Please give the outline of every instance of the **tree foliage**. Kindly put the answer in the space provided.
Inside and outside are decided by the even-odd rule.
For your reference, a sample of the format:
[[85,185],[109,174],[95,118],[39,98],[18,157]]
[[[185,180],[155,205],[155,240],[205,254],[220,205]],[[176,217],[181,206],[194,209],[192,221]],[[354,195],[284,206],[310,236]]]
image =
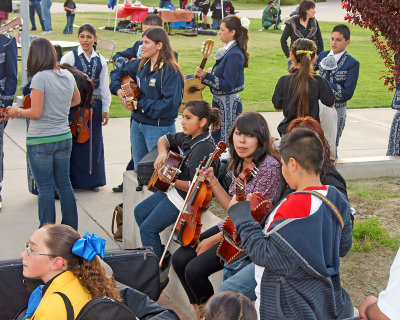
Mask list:
[[347,15],[345,19],[354,24],[372,30],[373,34],[371,38],[385,64],[386,70],[382,72],[382,77],[389,90],[393,90],[395,86],[395,80],[400,81],[400,74],[396,71],[396,67],[394,59],[394,53],[400,60],[400,0],[342,0],[343,8],[347,10]]

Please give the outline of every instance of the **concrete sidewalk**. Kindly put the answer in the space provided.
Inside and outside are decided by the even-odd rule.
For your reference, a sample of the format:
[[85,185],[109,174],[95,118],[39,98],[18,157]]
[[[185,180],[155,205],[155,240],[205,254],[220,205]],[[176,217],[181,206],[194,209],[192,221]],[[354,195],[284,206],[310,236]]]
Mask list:
[[[37,197],[28,192],[27,184],[25,143],[26,127],[24,119],[15,119],[8,122],[4,139],[4,168],[5,168],[2,193],[3,207],[0,213],[0,260],[10,259],[18,257],[23,248],[23,244],[38,227]],[[76,195],[79,214],[79,232],[83,234],[87,231],[94,232],[107,240],[106,250],[118,250],[122,246],[111,238],[111,219],[113,210],[116,204],[122,202],[122,193],[113,193],[111,189],[122,181],[122,176],[130,156],[129,127],[129,118],[117,118],[110,121],[103,131],[105,150],[107,185],[98,192],[86,191],[76,191]],[[365,109],[349,110],[347,121],[339,149],[339,157],[351,158],[356,157],[382,156],[386,154],[388,138],[392,119],[395,111],[388,109]],[[277,136],[276,128],[282,117],[282,113],[272,112],[261,113],[267,119],[272,135]],[[60,214],[59,201],[57,201],[57,221],[60,222]],[[179,118],[177,124],[177,131],[181,128]]]
[[[346,10],[342,9],[340,0],[327,0],[326,2],[316,3],[316,17],[318,21],[340,22],[344,22],[344,18],[346,14]],[[110,9],[108,8],[106,2],[104,5],[98,4],[80,4],[78,1],[77,6],[77,13],[82,12],[110,12]],[[263,8],[258,10],[237,10],[240,16],[245,16],[249,18],[261,18],[262,16]],[[288,17],[291,12],[294,11],[297,5],[290,6],[281,6],[282,14],[282,18]],[[63,3],[58,3],[54,2],[51,8],[51,13],[64,13]],[[114,18],[113,12],[111,12],[111,18]],[[149,7],[151,11],[154,8]],[[209,12],[209,16],[211,17],[211,12]]]

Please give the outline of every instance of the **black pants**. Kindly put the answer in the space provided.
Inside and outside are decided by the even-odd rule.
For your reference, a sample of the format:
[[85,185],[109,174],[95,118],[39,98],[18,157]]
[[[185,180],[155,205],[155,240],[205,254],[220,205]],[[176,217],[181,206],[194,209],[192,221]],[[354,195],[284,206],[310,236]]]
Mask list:
[[[190,304],[200,304],[204,303],[214,294],[213,287],[208,278],[211,274],[223,269],[223,264],[220,259],[216,254],[219,243],[204,252],[198,256],[196,255],[195,248],[186,247],[182,247],[175,251],[172,258],[172,262],[174,269],[180,280],[189,298]],[[219,231],[218,227],[215,226],[200,234],[200,241],[218,233]]]

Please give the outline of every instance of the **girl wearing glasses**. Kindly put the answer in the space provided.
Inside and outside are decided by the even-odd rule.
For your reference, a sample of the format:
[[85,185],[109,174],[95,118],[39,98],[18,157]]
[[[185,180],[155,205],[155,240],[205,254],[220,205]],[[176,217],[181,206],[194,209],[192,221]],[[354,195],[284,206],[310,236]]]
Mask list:
[[[43,227],[34,232],[26,244],[26,249],[21,254],[23,266],[23,276],[30,278],[39,277],[45,282],[44,286],[40,286],[31,293],[25,319],[52,319],[67,320],[67,315],[65,305],[60,295],[54,293],[60,292],[66,295],[71,302],[75,314],[78,314],[84,305],[91,300],[98,297],[108,297],[121,302],[119,293],[112,278],[107,275],[105,269],[101,266],[99,258],[94,255],[104,253],[104,240],[94,235],[86,235],[82,238],[73,228],[65,225],[49,225]],[[79,251],[79,247],[83,246],[86,241],[95,242],[100,242],[103,252],[97,252]]]

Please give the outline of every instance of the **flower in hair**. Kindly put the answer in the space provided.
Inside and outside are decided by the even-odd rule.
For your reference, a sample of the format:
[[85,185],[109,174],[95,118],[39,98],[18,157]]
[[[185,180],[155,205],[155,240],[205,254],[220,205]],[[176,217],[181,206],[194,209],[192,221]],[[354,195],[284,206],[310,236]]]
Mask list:
[[240,19],[241,25],[242,27],[248,30],[249,29],[250,21],[247,17],[243,17]]
[[100,238],[94,232],[91,236],[87,231],[84,236],[76,241],[72,248],[72,253],[85,259],[91,262],[97,254],[102,258],[104,258],[105,252],[105,245],[106,241],[104,239]]
[[305,54],[306,54],[309,59],[311,59],[311,54],[315,53],[313,52],[315,51],[307,50],[296,50],[296,55]]

